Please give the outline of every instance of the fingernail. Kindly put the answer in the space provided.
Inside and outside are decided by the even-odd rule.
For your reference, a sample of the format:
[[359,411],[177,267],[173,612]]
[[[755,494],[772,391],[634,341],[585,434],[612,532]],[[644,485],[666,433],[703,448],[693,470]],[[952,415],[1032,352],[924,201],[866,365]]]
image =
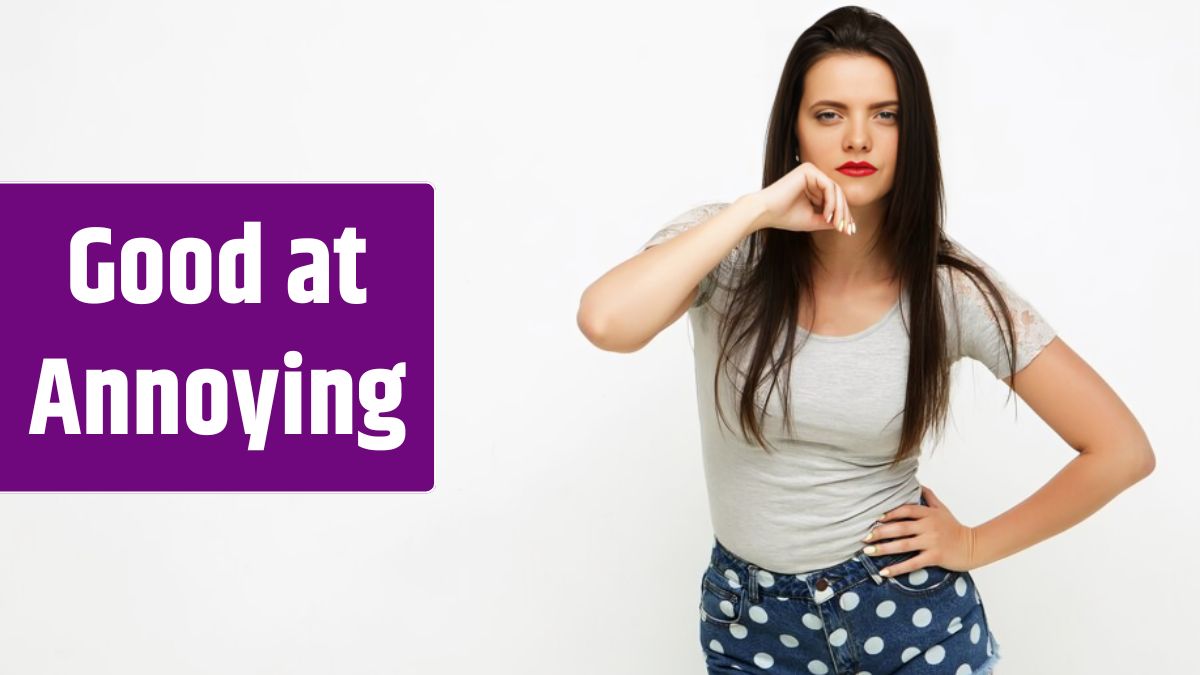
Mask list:
[[868,554],[868,555],[872,555],[875,553],[876,547],[874,546],[868,546],[864,548],[864,552]]
[[837,228],[839,232],[845,231],[843,230],[845,221],[844,218],[839,219],[839,220]]
[[833,214],[831,211],[826,217],[826,219],[827,223],[831,222],[831,221]]
[[890,570],[886,568],[882,570],[881,569],[880,574],[885,577],[890,576]]
[[866,542],[871,540],[874,535],[874,532],[869,532],[862,540],[862,541]]

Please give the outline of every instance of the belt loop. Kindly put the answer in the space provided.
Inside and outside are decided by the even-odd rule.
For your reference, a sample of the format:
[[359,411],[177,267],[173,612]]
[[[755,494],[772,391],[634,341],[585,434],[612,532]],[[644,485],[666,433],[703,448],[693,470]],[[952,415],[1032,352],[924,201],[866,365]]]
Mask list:
[[859,557],[863,565],[874,582],[878,585],[883,584],[883,577],[878,572],[878,568],[871,559],[869,555],[860,552]]
[[753,564],[748,564],[748,578],[747,582],[749,594],[749,597],[751,604],[759,604],[760,600],[758,593],[757,573],[758,567]]

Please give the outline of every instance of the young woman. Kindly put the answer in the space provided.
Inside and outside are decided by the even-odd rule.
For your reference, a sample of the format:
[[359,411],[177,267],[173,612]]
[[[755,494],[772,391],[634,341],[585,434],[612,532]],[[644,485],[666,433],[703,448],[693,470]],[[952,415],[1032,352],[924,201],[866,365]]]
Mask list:
[[[1081,521],[1153,469],[1154,456],[1141,426],[1107,384],[1059,338],[1046,319],[991,268],[945,232],[935,121],[923,68],[908,41],[886,19],[857,7],[844,7],[826,15],[799,37],[784,66],[769,124],[762,189],[734,200],[693,207],[664,225],[637,254],[591,284],[582,297],[577,323],[594,344],[610,351],[634,352],[687,312],[693,331],[704,462],[714,534],[711,559],[700,581],[700,639],[710,673],[744,672],[864,675],[991,672],[1000,655],[970,570],[1009,556]],[[921,445],[929,429],[941,434],[948,405],[950,366],[962,356],[978,360],[1030,405],[1080,455],[1033,496],[990,522],[967,528],[916,476]],[[1013,228],[1037,221],[1013,208]]]

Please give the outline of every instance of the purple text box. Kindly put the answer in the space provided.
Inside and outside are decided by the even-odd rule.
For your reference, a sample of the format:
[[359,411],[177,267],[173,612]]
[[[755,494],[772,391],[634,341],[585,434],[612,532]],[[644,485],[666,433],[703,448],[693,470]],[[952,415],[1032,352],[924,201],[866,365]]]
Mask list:
[[[0,272],[10,307],[2,357],[7,363],[0,434],[0,491],[428,491],[433,487],[433,213],[433,188],[427,184],[371,183],[178,184],[29,183],[0,185],[0,231],[6,235],[8,257]],[[248,223],[258,223],[260,302],[227,302],[221,297],[220,247],[243,239],[232,282],[247,287]],[[102,289],[101,263],[111,263],[113,300],[93,305],[74,295],[71,276],[72,238],[87,228],[109,228],[110,244],[90,243],[77,258],[88,288]],[[141,398],[148,407],[139,421],[139,380],[151,381],[150,372],[177,382],[176,433],[165,433],[161,388]],[[111,393],[89,398],[89,380],[101,381],[100,372],[127,381],[125,433],[114,433]],[[328,302],[307,302],[316,283],[288,278],[319,274],[328,271]],[[200,249],[210,250],[211,292],[202,302],[191,296],[201,292]],[[145,296],[152,288],[153,248],[161,249],[161,295],[151,302]],[[62,385],[69,381],[79,433],[69,433]],[[311,387],[319,375],[329,386],[314,404]],[[318,240],[301,245],[303,253],[292,254],[293,240]],[[324,434],[315,426],[324,410]],[[352,239],[366,250],[353,254]],[[88,401],[96,408],[89,424]]]

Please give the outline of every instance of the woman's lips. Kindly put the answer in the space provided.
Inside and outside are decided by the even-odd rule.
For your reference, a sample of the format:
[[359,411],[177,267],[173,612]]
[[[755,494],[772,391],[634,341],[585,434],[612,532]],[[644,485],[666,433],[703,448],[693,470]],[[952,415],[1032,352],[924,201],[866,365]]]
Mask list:
[[842,167],[837,169],[838,171],[850,176],[859,177],[871,175],[877,171],[873,168]]

